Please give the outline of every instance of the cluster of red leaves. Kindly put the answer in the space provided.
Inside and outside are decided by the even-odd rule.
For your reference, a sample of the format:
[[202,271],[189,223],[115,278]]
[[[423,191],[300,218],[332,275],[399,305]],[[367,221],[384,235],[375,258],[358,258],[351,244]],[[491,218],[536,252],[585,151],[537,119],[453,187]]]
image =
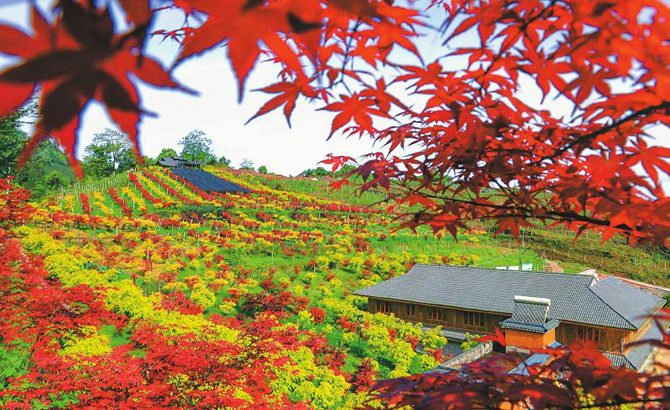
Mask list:
[[115,203],[120,206],[123,214],[124,215],[128,217],[132,217],[133,215],[133,210],[127,205],[127,201],[124,199],[120,198],[115,188],[109,188],[108,192],[112,198]]
[[[61,143],[72,160],[73,167],[81,174],[80,168],[74,159],[76,132],[80,122],[79,115],[90,101],[96,100],[104,104],[113,121],[128,135],[137,147],[138,125],[142,111],[136,86],[131,80],[131,75],[153,85],[164,87],[179,87],[156,61],[142,53],[143,43],[152,15],[148,2],[121,0],[127,13],[127,22],[115,21],[108,9],[97,9],[92,2],[78,2],[74,0],[57,1],[58,15],[52,23],[46,19],[33,6],[32,19],[33,34],[29,35],[7,25],[0,25],[0,53],[19,57],[21,61],[0,73],[0,88],[3,98],[0,104],[0,117],[5,115],[31,97],[37,87],[41,88],[40,115],[33,138],[23,156],[22,161],[26,160],[34,148],[46,137],[53,136]],[[118,28],[125,23],[132,23],[127,31],[120,33]]]
[[169,311],[177,311],[184,314],[194,315],[198,315],[203,313],[203,308],[195,303],[188,299],[184,293],[179,291],[175,291],[163,296],[163,299],[161,303],[162,308]]
[[[588,228],[601,232],[605,240],[618,232],[633,240],[665,242],[670,234],[670,201],[661,188],[662,175],[670,176],[670,149],[648,145],[650,127],[669,123],[670,108],[667,91],[670,80],[668,45],[664,40],[670,27],[670,9],[661,1],[541,1],[537,0],[476,2],[464,0],[434,3],[445,10],[445,56],[425,66],[402,65],[401,73],[392,80],[406,85],[423,103],[401,113],[409,118],[378,132],[370,132],[369,119],[355,118],[351,132],[368,133],[388,150],[370,155],[355,173],[368,181],[362,189],[384,188],[398,204],[419,206],[420,210],[407,215],[407,226],[429,225],[436,230],[448,229],[454,236],[465,220],[495,219],[501,230],[516,232],[531,221],[562,223],[579,234]],[[567,107],[568,114],[528,98],[534,82],[539,100],[555,99]],[[352,158],[334,157],[326,161],[337,168]],[[383,85],[368,85],[364,91],[370,93],[385,92]],[[352,104],[347,96],[340,110]],[[411,154],[406,154],[405,147],[411,147]]]
[[28,341],[35,344],[36,348],[51,350],[55,349],[54,342],[59,346],[62,337],[73,332],[77,332],[81,326],[98,326],[104,324],[119,324],[119,317],[105,310],[101,297],[86,286],[80,286],[69,288],[62,288],[59,282],[49,279],[39,258],[29,258],[17,243],[11,240],[7,231],[1,230],[0,239],[2,248],[0,264],[2,285],[2,304],[0,308],[3,318],[0,333],[4,342],[19,340]]
[[164,202],[160,199],[153,196],[144,186],[139,179],[135,173],[129,173],[128,176],[131,181],[140,192],[143,198],[149,201],[155,205],[160,204],[164,204],[162,205],[168,207],[174,205],[169,202]]
[[316,324],[320,324],[323,323],[326,318],[326,313],[324,309],[322,308],[316,307],[312,307],[309,311],[313,319]]
[[2,393],[6,408],[23,409],[31,408],[31,400],[39,400],[46,404],[70,388],[63,389],[68,378],[68,370],[73,363],[66,363],[65,358],[57,354],[66,339],[74,335],[81,335],[81,327],[86,326],[99,326],[108,324],[119,326],[122,322],[118,316],[107,311],[100,296],[86,286],[63,288],[60,283],[49,278],[40,259],[31,257],[11,238],[6,230],[0,230],[0,334],[3,345],[16,347],[27,344],[31,359],[31,368],[28,373],[14,380],[9,379],[8,384]]
[[28,191],[13,184],[11,178],[0,179],[0,226],[8,227],[21,224],[28,219],[34,210],[28,203],[31,195]]
[[361,364],[358,370],[354,376],[352,381],[352,385],[355,391],[363,392],[368,390],[374,385],[377,378],[377,373],[375,369],[371,359],[365,359],[362,360]]
[[[323,348],[328,346],[324,339],[282,324],[272,316],[260,313],[255,320],[244,324],[231,320],[224,324],[238,329],[245,344],[217,340],[217,335],[207,333],[170,336],[168,330],[145,324],[128,327],[131,342],[112,348],[112,352],[84,358],[67,357],[59,353],[65,342],[74,336],[84,337],[83,328],[111,325],[120,330],[129,324],[125,318],[107,310],[101,293],[83,285],[65,288],[56,280],[50,278],[40,258],[30,254],[12,239],[8,231],[0,229],[0,341],[5,349],[26,349],[30,359],[22,373],[6,379],[0,395],[4,408],[15,409],[50,408],[65,397],[74,400],[73,408],[175,409],[188,408],[229,408],[267,410],[291,409],[308,410],[308,406],[301,402],[293,403],[287,397],[274,395],[269,383],[276,377],[275,371],[287,362],[268,362],[267,358],[304,346],[314,349],[322,360],[343,364],[340,356]],[[184,312],[197,314],[200,310],[179,293],[166,296],[163,302],[164,306]],[[212,317],[216,324],[228,319]],[[247,394],[239,397],[232,393],[238,390]]]
[[[609,360],[592,344],[577,344],[556,349],[539,350],[535,353],[546,355],[546,362],[525,366],[525,374],[507,374],[511,363],[518,363],[518,358],[513,355],[498,355],[483,359],[465,366],[460,373],[455,371],[444,374],[424,374],[401,379],[379,381],[373,388],[376,392],[375,397],[384,399],[391,403],[389,408],[398,409],[408,406],[414,409],[536,408],[542,409],[608,408],[615,405],[626,404],[640,405],[650,409],[664,409],[670,402],[670,392],[667,387],[670,380],[666,367],[656,374],[642,373],[622,367],[613,369]],[[655,344],[665,351],[670,348],[669,339]]]
[[[443,5],[448,14],[447,23],[458,22],[449,32],[449,40],[476,28],[480,38],[480,47],[459,48],[450,55],[468,57],[467,70],[450,70],[437,61],[422,67],[405,65],[394,81],[409,83],[415,92],[427,98],[422,110],[410,110],[388,92],[383,78],[326,106],[327,110],[337,112],[331,133],[354,121],[351,133],[368,134],[388,145],[389,153],[375,155],[356,172],[370,181],[363,189],[379,186],[392,192],[399,203],[420,205],[424,210],[414,214],[408,225],[426,224],[455,232],[465,219],[499,219],[501,230],[517,231],[527,218],[564,222],[577,231],[599,229],[606,238],[618,232],[636,239],[664,241],[670,232],[670,206],[659,185],[659,172],[668,173],[669,149],[646,146],[646,127],[665,121],[669,102],[664,101],[667,64],[661,39],[668,28],[667,9],[661,2],[552,2],[549,7],[540,1],[475,3],[463,1]],[[348,51],[326,39],[321,42],[317,71],[333,81],[341,77],[356,78],[353,73],[328,67],[332,53],[361,58],[373,66],[385,61],[393,41],[413,51],[410,33],[390,30],[389,26],[417,25],[411,9],[373,10],[367,2],[367,16],[383,16],[380,26],[363,18],[354,32],[346,32]],[[285,102],[285,115],[289,118],[298,95],[317,99],[319,90],[310,87],[290,54],[267,45],[293,79],[263,89],[278,95],[259,111],[259,116]],[[521,73],[534,79],[545,98],[559,95],[573,103],[574,114],[567,120],[529,106],[517,93]],[[373,128],[372,117],[388,117],[393,104],[412,117],[406,124],[379,131]],[[229,55],[242,83],[254,61],[235,66],[245,52],[229,46]],[[282,12],[293,13],[288,4],[279,12],[274,4],[259,12],[275,13],[275,29],[282,32]],[[618,91],[609,83],[633,77],[633,84],[625,91]],[[403,157],[392,154],[408,144],[419,148],[415,154]],[[195,39],[205,36],[207,24],[192,33]],[[638,163],[646,172],[646,178],[631,170]],[[222,29],[223,38],[231,34]],[[651,56],[649,50],[660,50]]]
[[[261,89],[275,96],[257,111],[256,118],[282,106],[288,121],[299,97],[323,102],[325,110],[335,113],[330,134],[342,129],[349,134],[368,135],[386,147],[384,151],[369,154],[355,173],[367,180],[361,189],[384,188],[397,204],[418,206],[407,214],[407,226],[426,225],[455,234],[466,220],[487,219],[498,220],[500,229],[516,233],[528,220],[564,224],[578,233],[594,228],[606,239],[619,232],[634,240],[665,242],[670,234],[670,202],[659,184],[664,174],[670,174],[670,149],[649,145],[649,128],[668,122],[669,46],[665,40],[670,27],[670,10],[661,0],[473,1],[432,1],[427,13],[411,3],[404,7],[382,0],[223,0],[176,0],[170,7],[182,10],[197,25],[153,32],[181,42],[178,63],[225,44],[242,96],[245,80],[262,54],[280,67],[279,82]],[[117,21],[100,3],[71,0],[60,0],[51,23],[34,10],[32,36],[0,24],[0,53],[19,57],[19,62],[0,72],[1,116],[13,109],[41,86],[40,120],[26,155],[45,137],[52,134],[73,155],[80,112],[89,101],[98,100],[106,106],[112,119],[136,142],[141,108],[133,77],[161,87],[178,87],[169,74],[144,52],[144,39],[154,13],[146,0],[116,0],[126,12],[127,21]],[[421,21],[422,13],[442,22],[446,48],[439,59],[425,62],[416,42],[417,31],[427,29]],[[547,110],[541,103],[533,103],[519,91],[531,88],[534,81],[540,100],[557,99],[569,107],[570,114]],[[393,60],[408,53],[418,56],[421,66]],[[404,84],[411,96],[398,97],[391,87]],[[374,123],[393,119],[398,125],[378,130]],[[332,157],[327,162],[336,168],[352,158]],[[391,65],[395,71],[379,69]]]
[[261,313],[265,312],[282,313],[294,313],[305,309],[309,303],[309,299],[295,295],[287,291],[281,291],[274,293],[265,291],[249,295],[242,304],[242,308],[252,313]]
[[88,194],[84,193],[80,193],[80,197],[82,210],[86,215],[90,215],[91,211],[90,202]]
[[338,323],[342,329],[353,333],[357,333],[359,330],[358,326],[359,326],[356,322],[352,322],[347,316],[343,316],[336,321],[337,325]]

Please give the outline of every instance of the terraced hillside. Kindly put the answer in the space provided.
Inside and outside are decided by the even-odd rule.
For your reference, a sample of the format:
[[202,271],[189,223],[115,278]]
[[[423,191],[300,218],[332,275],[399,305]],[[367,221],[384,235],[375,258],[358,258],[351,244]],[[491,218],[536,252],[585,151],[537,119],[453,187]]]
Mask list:
[[373,194],[349,201],[352,192],[330,193],[319,182],[233,173],[226,169],[210,169],[214,174],[249,189],[251,193],[209,195],[164,169],[148,168],[89,184],[80,184],[36,207],[28,221],[0,234],[2,282],[0,362],[1,405],[16,408],[65,408],[73,402],[99,409],[120,401],[136,409],[157,408],[354,408],[366,400],[366,392],[375,379],[418,373],[434,367],[444,358],[446,340],[436,332],[423,333],[419,327],[388,316],[367,313],[364,299],[351,295],[352,291],[402,273],[415,262],[461,264],[490,267],[531,263],[539,270],[545,261],[530,249],[520,250],[480,229],[459,235],[459,242],[448,236],[394,230],[396,221],[380,207],[362,207],[376,200]]

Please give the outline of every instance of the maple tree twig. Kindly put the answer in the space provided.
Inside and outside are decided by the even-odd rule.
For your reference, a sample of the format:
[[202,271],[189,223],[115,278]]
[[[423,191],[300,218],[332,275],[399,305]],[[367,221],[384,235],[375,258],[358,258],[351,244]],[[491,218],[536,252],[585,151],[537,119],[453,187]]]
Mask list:
[[557,158],[570,149],[580,144],[591,141],[599,136],[615,129],[622,125],[635,120],[639,118],[648,116],[660,110],[666,110],[670,109],[670,102],[666,101],[659,104],[635,111],[601,128],[580,136],[556,150],[553,154],[544,157],[536,163]]

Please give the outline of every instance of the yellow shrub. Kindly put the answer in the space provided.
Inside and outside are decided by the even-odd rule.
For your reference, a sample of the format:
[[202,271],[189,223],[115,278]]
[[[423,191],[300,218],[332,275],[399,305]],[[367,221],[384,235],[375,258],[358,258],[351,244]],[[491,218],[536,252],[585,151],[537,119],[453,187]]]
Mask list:
[[81,329],[83,336],[71,336],[64,342],[64,347],[59,353],[60,355],[72,357],[89,357],[102,355],[110,353],[112,352],[110,337],[98,333],[96,328],[91,326],[87,326]]
[[196,284],[193,288],[191,292],[190,299],[195,303],[199,305],[204,309],[206,309],[214,305],[216,301],[216,298],[213,292],[208,289],[205,284]]
[[237,306],[235,302],[231,301],[224,301],[223,303],[219,305],[219,307],[224,314],[228,315],[234,312],[236,307]]
[[167,292],[175,290],[185,292],[188,290],[188,286],[186,283],[182,282],[172,282],[163,286],[163,290]]

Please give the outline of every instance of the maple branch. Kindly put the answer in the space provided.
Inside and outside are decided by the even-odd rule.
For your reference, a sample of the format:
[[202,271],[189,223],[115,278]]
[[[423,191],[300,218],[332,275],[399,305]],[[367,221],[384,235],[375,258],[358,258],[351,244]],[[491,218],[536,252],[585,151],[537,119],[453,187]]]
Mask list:
[[[493,220],[508,218],[512,218],[535,219],[545,221],[570,221],[581,222],[604,227],[612,227],[624,231],[632,232],[633,228],[627,225],[621,224],[613,227],[610,220],[591,217],[572,211],[545,210],[541,207],[537,209],[524,207],[519,205],[509,205],[490,203],[484,203],[476,200],[462,199],[451,197],[447,197],[418,190],[411,191],[412,192],[423,196],[429,198],[437,199],[446,202],[453,202],[485,209],[491,209],[510,212],[503,214],[492,214],[476,216],[472,213],[470,220],[478,219]],[[542,209],[545,214],[536,214],[538,209]]]
[[601,135],[611,131],[616,128],[622,125],[635,120],[641,117],[649,116],[659,110],[666,110],[670,109],[670,102],[666,101],[665,102],[652,106],[647,107],[633,112],[628,115],[623,117],[616,121],[599,129],[577,137],[572,141],[562,146],[552,154],[544,157],[533,165],[539,165],[542,161],[555,159],[574,147],[580,144],[589,142]]
[[[345,49],[344,51],[342,64],[340,69],[341,73],[340,79],[331,84],[331,88],[337,85],[342,84],[346,88],[349,93],[351,93],[351,91],[344,80],[345,76],[344,72],[347,64],[350,58],[350,54],[354,39],[352,35],[345,44]],[[356,33],[362,23],[360,17],[356,21],[351,32]]]

